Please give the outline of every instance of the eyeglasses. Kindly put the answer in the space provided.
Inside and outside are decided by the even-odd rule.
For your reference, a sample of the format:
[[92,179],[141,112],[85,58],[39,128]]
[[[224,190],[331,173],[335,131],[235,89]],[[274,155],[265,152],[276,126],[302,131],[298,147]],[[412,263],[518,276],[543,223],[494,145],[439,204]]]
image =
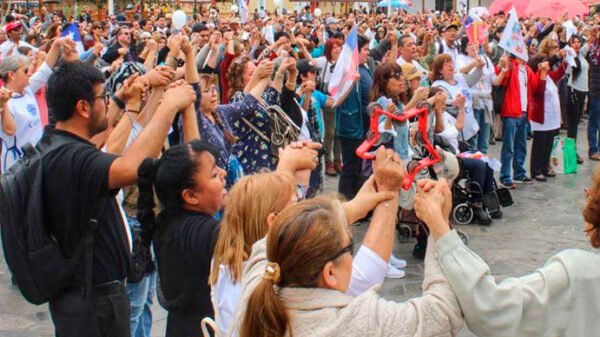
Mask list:
[[349,253],[352,255],[354,255],[354,244],[353,237],[349,231],[347,231],[348,234],[350,238],[350,243],[339,251],[338,253],[334,255],[335,256],[329,260],[332,261],[343,255],[347,253]]
[[203,93],[209,94],[216,93],[218,92],[217,87],[216,85],[212,85],[212,86],[204,90],[202,90],[202,94]]
[[94,99],[103,99],[105,104],[108,105],[110,100],[110,94],[109,94],[105,92],[101,95],[95,96]]
[[387,81],[388,80],[392,78],[396,78],[394,79],[401,80],[403,78],[402,74],[403,73],[398,71],[386,76]]

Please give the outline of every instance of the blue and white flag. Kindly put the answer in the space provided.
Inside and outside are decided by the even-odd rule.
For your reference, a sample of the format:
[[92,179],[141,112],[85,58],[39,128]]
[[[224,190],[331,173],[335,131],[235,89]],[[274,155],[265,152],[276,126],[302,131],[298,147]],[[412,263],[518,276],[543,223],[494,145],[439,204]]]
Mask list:
[[80,55],[84,52],[84,48],[82,40],[79,31],[77,23],[73,23],[69,25],[61,32],[61,37],[68,36],[76,43],[76,49],[79,55]]

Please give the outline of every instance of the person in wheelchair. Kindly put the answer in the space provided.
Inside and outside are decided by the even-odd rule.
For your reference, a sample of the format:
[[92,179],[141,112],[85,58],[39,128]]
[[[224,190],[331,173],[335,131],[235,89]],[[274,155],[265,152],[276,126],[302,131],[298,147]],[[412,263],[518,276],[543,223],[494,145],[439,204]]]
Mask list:
[[[499,218],[502,212],[495,212],[490,216],[483,201],[485,195],[495,191],[495,184],[493,172],[489,166],[484,162],[478,159],[468,158],[457,158],[459,163],[460,171],[460,177],[465,177],[469,182],[462,189],[470,196],[470,200],[467,201],[473,211],[476,222],[482,225],[490,225],[492,221],[491,217]],[[457,115],[451,115],[446,108],[442,116],[444,130],[437,133],[437,144],[448,151],[457,155],[460,153],[461,146],[459,140],[460,132],[464,126],[465,120],[465,113],[464,109],[465,97],[459,94],[452,102],[452,106],[457,111]],[[431,87],[429,94],[431,96],[438,94],[446,95],[443,89],[436,87]],[[459,183],[460,179],[459,180],[455,183]]]

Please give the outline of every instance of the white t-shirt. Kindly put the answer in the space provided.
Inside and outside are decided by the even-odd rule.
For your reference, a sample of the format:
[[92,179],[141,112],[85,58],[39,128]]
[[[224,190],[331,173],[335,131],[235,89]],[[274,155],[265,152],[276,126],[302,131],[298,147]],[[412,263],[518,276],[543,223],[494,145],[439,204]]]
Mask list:
[[[412,65],[414,65],[417,70],[421,75],[421,85],[424,86],[428,86],[428,71],[424,68],[422,67],[420,63],[415,60],[412,60]],[[397,64],[401,66],[407,62],[401,55],[397,60]]]
[[0,130],[0,137],[2,141],[2,173],[12,166],[22,155],[21,147],[30,142],[33,146],[38,142],[42,135],[43,131],[41,120],[39,107],[34,94],[46,83],[52,73],[52,69],[44,62],[37,72],[31,76],[29,86],[26,87],[22,95],[13,94],[13,98],[9,99],[8,106],[16,124],[16,132],[12,137]]
[[520,86],[520,90],[521,108],[522,112],[526,112],[527,110],[528,101],[527,76],[527,70],[525,66],[526,65],[519,65],[518,68],[518,77]]
[[462,132],[463,140],[468,140],[478,133],[479,129],[479,125],[476,119],[475,119],[472,105],[473,103],[473,96],[471,91],[468,87],[464,78],[461,74],[457,74],[453,77],[457,84],[453,85],[443,80],[438,80],[433,83],[432,87],[443,87],[448,95],[449,94],[448,99],[452,101],[460,94],[466,98],[465,107],[465,111],[464,126]]
[[540,124],[532,120],[531,123],[531,127],[533,131],[545,131],[556,130],[560,128],[561,114],[559,96],[558,88],[552,79],[547,78],[546,82],[546,86],[544,96],[544,123]]
[[455,150],[457,155],[459,152],[459,144],[458,140],[459,132],[455,125],[456,124],[456,120],[452,115],[445,111],[442,116],[443,121],[444,125],[444,131],[436,135],[441,137],[449,143]]

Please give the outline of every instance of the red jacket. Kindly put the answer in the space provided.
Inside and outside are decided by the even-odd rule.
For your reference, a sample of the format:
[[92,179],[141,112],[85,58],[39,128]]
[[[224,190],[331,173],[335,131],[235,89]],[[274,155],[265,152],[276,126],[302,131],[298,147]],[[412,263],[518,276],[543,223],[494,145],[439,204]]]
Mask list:
[[[518,70],[519,64],[517,60],[513,58],[512,65],[507,71],[501,86],[506,86],[506,92],[500,115],[501,117],[514,118],[522,118],[522,111],[527,111],[529,116],[531,113],[533,108],[534,94],[541,94],[543,98],[545,87],[545,82],[540,86],[539,73],[535,74],[527,64],[524,65],[527,72],[528,103],[528,107],[521,107],[520,84],[519,85]],[[500,74],[500,68],[496,66],[496,74]]]
[[[529,119],[537,123],[542,124],[544,123],[545,107],[545,96],[546,80],[539,79],[538,85],[544,89],[541,93],[535,93],[533,99],[531,113],[529,113]],[[565,73],[565,67],[561,64],[556,70],[552,70],[548,72],[548,76],[556,83],[563,77]]]

